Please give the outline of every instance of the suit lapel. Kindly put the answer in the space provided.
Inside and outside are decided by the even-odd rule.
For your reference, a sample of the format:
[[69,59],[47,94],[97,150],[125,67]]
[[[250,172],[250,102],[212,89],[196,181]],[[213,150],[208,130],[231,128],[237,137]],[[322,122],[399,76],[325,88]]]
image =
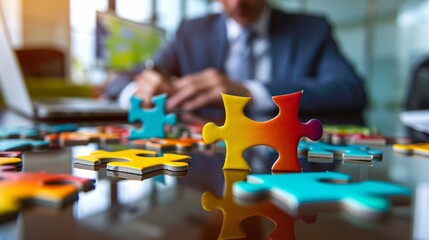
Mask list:
[[297,33],[293,23],[289,15],[285,15],[278,11],[273,9],[271,13],[270,26],[269,35],[270,33],[270,51],[272,64],[271,77],[272,81],[290,81],[292,77],[292,64],[296,49],[296,43]]

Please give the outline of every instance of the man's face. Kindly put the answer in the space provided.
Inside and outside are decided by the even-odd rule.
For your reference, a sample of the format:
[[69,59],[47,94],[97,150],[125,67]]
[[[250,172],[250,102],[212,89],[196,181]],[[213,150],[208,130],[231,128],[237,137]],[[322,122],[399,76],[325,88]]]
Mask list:
[[218,0],[223,6],[224,12],[230,17],[236,21],[240,24],[244,26],[248,26],[252,24],[259,16],[263,10],[267,0]]

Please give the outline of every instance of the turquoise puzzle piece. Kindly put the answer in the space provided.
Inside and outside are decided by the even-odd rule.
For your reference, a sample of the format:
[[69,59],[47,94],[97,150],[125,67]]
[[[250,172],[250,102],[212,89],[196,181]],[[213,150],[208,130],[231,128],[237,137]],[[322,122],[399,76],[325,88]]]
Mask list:
[[52,133],[67,132],[72,132],[77,130],[79,126],[76,124],[59,124],[55,125],[44,125],[33,127],[0,127],[0,139],[16,139],[20,138],[31,139],[41,138],[43,135]]
[[71,132],[77,131],[79,127],[79,125],[77,124],[67,123],[69,124],[46,125],[40,126],[39,125],[38,129],[40,132],[48,134],[52,133]]
[[369,147],[361,145],[333,145],[321,142],[308,142],[300,141],[298,145],[298,153],[302,155],[306,155],[310,158],[340,158],[345,161],[351,161],[355,160],[360,161],[371,161],[375,158],[380,159],[382,158],[382,152],[378,150],[371,150]]
[[280,174],[273,175],[269,174],[264,174],[248,175],[247,181],[237,182],[233,188],[233,192],[236,198],[247,201],[252,200],[261,200],[267,198],[272,198],[284,206],[294,214],[305,214],[314,213],[313,210],[331,210],[342,209],[356,216],[371,219],[377,219],[385,215],[390,210],[391,204],[409,204],[409,200],[411,192],[408,188],[390,183],[378,181],[367,181],[356,183],[350,183],[351,177],[345,174],[333,172],[314,172],[310,173],[302,173]]
[[39,150],[48,149],[49,147],[49,143],[45,141],[40,140],[36,140],[16,139],[6,139],[4,140],[0,140],[0,151],[18,151],[35,150]]
[[166,124],[173,125],[176,123],[176,115],[171,113],[169,114],[165,114],[165,106],[167,94],[161,94],[153,97],[154,108],[149,109],[145,109],[141,108],[142,100],[136,97],[131,97],[131,108],[128,117],[129,122],[142,121],[142,128],[132,130],[129,136],[130,139],[153,138],[164,138],[165,134],[164,127]]
[[37,129],[33,128],[23,127],[0,127],[0,139],[17,138],[35,138],[39,136]]

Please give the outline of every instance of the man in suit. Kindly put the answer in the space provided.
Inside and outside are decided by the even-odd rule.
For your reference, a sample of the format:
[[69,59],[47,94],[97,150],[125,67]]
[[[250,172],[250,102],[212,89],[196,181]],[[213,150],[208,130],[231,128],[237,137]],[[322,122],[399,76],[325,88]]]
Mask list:
[[[362,80],[358,77],[339,51],[331,35],[331,28],[324,18],[286,13],[272,8],[263,0],[217,0],[222,4],[224,13],[212,15],[197,19],[184,21],[177,30],[175,39],[154,58],[155,64],[169,72],[173,77],[167,79],[166,75],[154,70],[146,69],[135,76],[133,82],[122,91],[120,98],[123,105],[127,103],[131,95],[135,94],[143,99],[146,104],[150,103],[151,97],[162,92],[168,92],[167,109],[172,110],[180,107],[185,110],[192,110],[209,106],[222,106],[221,92],[235,95],[252,97],[250,108],[256,111],[270,111],[276,109],[270,97],[272,96],[304,90],[300,108],[300,112],[318,112],[331,113],[347,111],[352,112],[361,112],[366,105],[366,96]],[[244,51],[242,44],[248,44]],[[238,73],[244,69],[246,74]],[[251,58],[251,65],[247,62]],[[245,55],[250,51],[251,55]]]

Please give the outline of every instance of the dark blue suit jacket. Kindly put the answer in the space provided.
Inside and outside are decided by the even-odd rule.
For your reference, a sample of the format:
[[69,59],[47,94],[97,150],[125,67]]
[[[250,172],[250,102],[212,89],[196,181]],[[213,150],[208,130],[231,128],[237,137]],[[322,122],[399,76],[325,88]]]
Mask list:
[[[300,108],[301,112],[328,112],[333,113],[342,111],[361,112],[366,105],[366,96],[362,80],[358,77],[339,51],[337,46],[331,35],[331,28],[325,19],[320,17],[291,14],[272,9],[271,14],[269,30],[270,52],[272,63],[271,81],[266,86],[272,96],[304,90]],[[224,71],[224,62],[228,46],[226,34],[225,15],[217,14],[197,19],[184,21],[178,28],[175,39],[166,46],[155,58],[155,62],[177,76],[181,76],[198,72],[211,67]]]
[[[272,96],[304,90],[300,110],[307,112],[361,111],[366,105],[366,96],[362,80],[356,74],[339,51],[337,46],[331,35],[331,28],[324,18],[319,17],[290,14],[273,9],[271,13],[269,36],[272,65],[271,82],[265,85]],[[227,43],[225,19],[225,15],[213,15],[206,17],[192,20],[184,21],[177,30],[176,37],[165,49],[158,54],[155,60],[158,64],[166,68],[173,74],[179,76],[198,72],[211,67],[224,71],[224,61],[227,49]]]

